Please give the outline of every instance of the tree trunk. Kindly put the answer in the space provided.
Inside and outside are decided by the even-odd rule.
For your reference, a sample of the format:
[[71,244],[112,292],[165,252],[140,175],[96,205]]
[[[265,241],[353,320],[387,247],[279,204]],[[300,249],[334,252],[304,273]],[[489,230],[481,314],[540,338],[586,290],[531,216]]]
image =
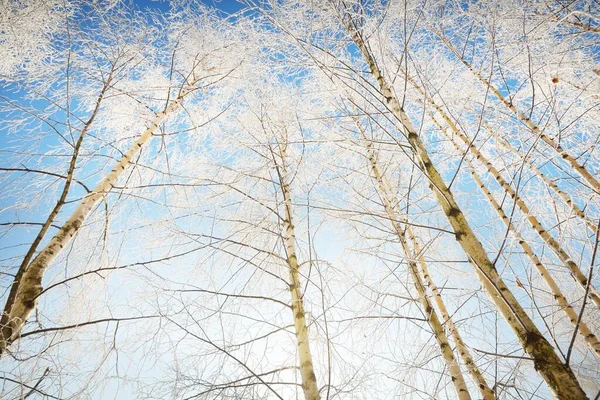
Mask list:
[[280,184],[283,193],[285,214],[283,224],[283,230],[290,281],[290,290],[292,298],[292,311],[293,313],[301,375],[303,392],[306,400],[320,400],[320,395],[314,370],[304,309],[302,292],[299,271],[299,264],[297,258],[295,246],[295,233],[292,215],[291,191],[287,180],[286,165],[286,144],[283,142],[281,150],[282,166],[277,165],[277,170],[279,174]]
[[596,224],[587,217],[583,210],[579,208],[575,202],[569,197],[569,195],[562,190],[536,166],[519,152],[519,151],[513,148],[508,142],[497,135],[488,124],[482,121],[482,124],[488,132],[496,141],[500,145],[507,150],[516,155],[549,187],[563,200],[563,202],[569,206],[577,216],[583,220],[588,228],[594,234],[596,229]]
[[179,96],[168,104],[163,111],[157,114],[152,123],[137,139],[116,165],[92,191],[85,196],[67,221],[45,247],[24,270],[16,287],[14,296],[9,298],[4,309],[3,321],[7,320],[0,329],[0,356],[4,354],[10,344],[17,339],[23,326],[29,315],[36,305],[38,296],[42,293],[42,280],[45,272],[50,264],[70,242],[81,227],[87,217],[98,203],[105,198],[123,172],[130,163],[134,156],[138,154],[143,145],[151,138],[153,134],[168,115],[180,106],[185,96],[191,92],[191,88],[181,89]]
[[[423,310],[440,348],[442,355],[447,367],[459,399],[462,400],[470,400],[471,398],[459,365],[456,361],[445,331],[441,322],[427,295],[426,290],[418,270],[413,253],[408,245],[405,233],[390,202],[390,198],[385,187],[382,176],[379,169],[371,143],[367,142],[368,157],[373,175],[378,185],[378,189],[382,198],[386,212],[389,218],[401,244],[409,266],[409,270]],[[366,138],[361,127],[358,127],[366,141]]]
[[523,113],[514,106],[511,101],[505,98],[500,91],[470,65],[460,54],[457,50],[445,37],[438,35],[443,42],[455,55],[487,88],[512,112],[536,135],[549,146],[553,148],[578,174],[586,180],[590,187],[596,194],[600,194],[600,181],[593,175],[559,144],[549,137]]
[[[413,247],[413,252],[420,267],[427,286],[431,291],[435,302],[443,318],[442,324],[446,326],[456,345],[460,356],[467,368],[473,380],[476,384],[482,396],[482,400],[493,400],[496,398],[494,393],[487,383],[481,372],[475,363],[466,345],[452,319],[446,307],[440,292],[430,275],[421,250],[417,240],[410,226],[406,223],[405,228]],[[391,199],[391,205],[392,211],[399,202],[390,185],[383,175],[379,174],[382,178],[384,186],[381,190],[387,189]]]
[[[71,186],[76,165],[80,149],[87,132],[92,124],[98,112],[105,94],[111,84],[113,70],[112,69],[99,94],[93,111],[82,129],[73,149],[73,154],[70,161],[63,189],[59,198],[56,204],[51,211],[39,232],[30,246],[21,263],[13,281],[0,322],[0,327],[4,327],[8,325],[9,317],[12,305],[14,302],[20,286],[24,274],[39,245],[44,238],[48,230],[65,203]],[[5,347],[0,343],[0,356]],[[3,328],[0,331],[0,337],[4,337]]]
[[409,237],[413,245],[414,250],[426,283],[432,293],[437,306],[442,316],[444,325],[446,325],[457,347],[458,351],[470,374],[473,380],[476,384],[482,396],[483,400],[493,400],[497,398],[494,393],[487,383],[481,372],[475,363],[466,345],[452,319],[446,307],[440,292],[438,288],[433,281],[423,258],[420,247],[413,233],[411,228],[407,225],[406,229]]
[[[565,313],[571,322],[578,330],[580,334],[588,344],[596,356],[600,359],[600,342],[596,336],[583,321],[579,321],[579,315],[569,303],[552,277],[550,273],[545,267],[526,241],[522,237],[491,193],[481,180],[470,160],[467,159],[466,162],[472,176],[478,186],[509,230],[515,235],[515,238],[521,246],[525,253],[530,259],[547,285],[554,298]],[[451,140],[458,152],[462,152],[458,145],[451,137],[446,136]],[[438,124],[440,130],[444,130],[442,126]]]
[[[570,271],[572,276],[578,284],[582,287],[584,291],[588,290],[588,278],[555,239],[551,234],[546,231],[538,219],[533,215],[524,201],[506,180],[502,176],[499,171],[495,168],[470,140],[456,125],[449,117],[440,106],[439,106],[426,94],[424,90],[411,79],[407,78],[439,113],[455,135],[463,141],[475,158],[481,162],[498,183],[515,202],[532,227],[538,234],[550,247],[557,256]],[[594,286],[589,284],[589,296],[599,308],[600,306],[600,295]]]
[[372,75],[378,83],[380,92],[384,98],[388,108],[400,124],[398,128],[405,133],[421,169],[430,182],[430,187],[436,196],[443,211],[454,230],[456,238],[471,262],[484,288],[496,305],[508,324],[514,331],[524,350],[533,360],[534,366],[557,397],[561,399],[587,399],[586,395],[569,366],[562,362],[550,343],[546,340],[501,278],[482,245],[471,228],[456,201],[437,170],[432,163],[425,147],[416,131],[378,67],[366,44],[359,33],[354,27],[346,25],[349,33],[365,59]]

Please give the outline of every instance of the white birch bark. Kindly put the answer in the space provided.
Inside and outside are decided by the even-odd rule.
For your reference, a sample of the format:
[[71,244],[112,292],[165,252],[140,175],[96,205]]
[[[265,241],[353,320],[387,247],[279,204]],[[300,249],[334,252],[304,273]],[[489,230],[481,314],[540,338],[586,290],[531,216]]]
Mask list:
[[473,359],[469,350],[453,321],[446,307],[440,292],[433,280],[424,261],[422,252],[417,240],[413,233],[411,228],[407,225],[406,230],[411,241],[427,286],[432,293],[435,302],[443,318],[443,323],[447,328],[456,344],[457,349],[473,380],[476,384],[481,394],[483,400],[494,400],[496,397]]
[[[0,320],[0,327],[6,326],[9,320],[10,310],[18,292],[23,276],[27,268],[39,245],[45,237],[48,230],[65,203],[72,183],[76,164],[83,141],[97,114],[101,104],[112,80],[112,73],[112,69],[99,94],[93,111],[82,129],[79,137],[74,146],[63,189],[56,204],[47,217],[45,222],[30,246],[21,263],[11,286],[2,316]],[[0,356],[4,348],[0,346]],[[0,335],[2,334],[0,329]]]
[[[427,286],[430,290],[432,294],[437,307],[441,314],[443,319],[442,323],[447,329],[455,343],[460,356],[468,370],[471,377],[476,384],[481,394],[483,400],[492,400],[496,398],[494,393],[483,376],[472,357],[468,348],[453,321],[449,313],[438,288],[433,281],[423,257],[421,249],[410,225],[406,224],[405,227],[406,232],[412,244],[414,254],[419,265]],[[383,190],[387,189],[391,199],[391,205],[393,211],[399,202],[389,183],[381,173],[384,186]]]
[[[432,98],[427,95],[422,88],[411,79],[407,78],[413,85],[428,101],[442,117],[452,131],[468,148],[475,158],[481,162],[498,183],[515,202],[532,227],[538,234],[550,247],[556,255],[570,271],[573,278],[580,285],[584,291],[588,291],[588,295],[599,308],[600,306],[600,295],[595,287],[590,284],[588,289],[588,278],[581,270],[578,266],[554,238],[542,225],[540,221],[533,215],[525,202],[492,164],[457,126],[442,108],[434,102]],[[445,133],[445,129],[441,130]]]
[[[501,206],[495,199],[490,191],[481,180],[470,160],[466,159],[467,166],[475,182],[488,200],[500,218],[505,224],[510,231],[514,234],[515,238],[534,265],[536,269],[552,293],[553,297],[570,321],[593,351],[596,357],[600,358],[600,341],[583,320],[580,321],[578,314],[567,300],[549,272],[534,252],[527,242],[523,238],[503,210]],[[451,137],[447,135],[457,150],[461,152],[460,147]],[[443,127],[436,122],[436,123],[442,131]]]
[[593,233],[595,233],[596,225],[593,221],[589,219],[582,209],[580,209],[567,193],[562,190],[534,164],[525,157],[519,151],[515,149],[504,139],[498,136],[488,124],[482,121],[482,124],[486,130],[496,141],[500,146],[514,154],[520,158],[521,162],[525,163],[534,173],[537,176],[556,193],[557,193],[564,203],[568,205],[578,217],[584,221],[589,230]]
[[443,36],[438,36],[442,41],[455,55],[477,78],[481,82],[512,112],[537,136],[560,155],[590,186],[590,187],[596,194],[600,194],[600,181],[593,175],[571,155],[558,143],[548,136],[526,115],[515,107],[512,102],[504,97],[501,92],[476,70],[464,59],[453,45]]
[[320,400],[320,395],[313,364],[309,341],[308,330],[303,303],[303,299],[299,271],[299,266],[295,246],[295,231],[293,223],[293,215],[290,186],[287,181],[286,162],[286,144],[282,139],[281,150],[282,165],[277,165],[277,169],[279,174],[280,184],[284,199],[284,212],[283,231],[290,281],[290,289],[292,300],[292,311],[294,319],[294,324],[297,342],[297,346],[304,396],[306,400]]
[[390,201],[390,197],[384,184],[382,176],[379,169],[371,143],[367,141],[361,127],[359,126],[367,147],[368,157],[373,175],[377,183],[379,192],[384,204],[386,212],[402,246],[404,252],[409,266],[409,270],[423,310],[440,348],[441,352],[457,394],[459,400],[469,400],[471,397],[459,365],[456,361],[446,333],[440,320],[427,295],[426,290],[418,270],[413,253],[407,242],[405,233],[401,226],[399,221]]
[[455,232],[456,238],[471,262],[483,286],[519,340],[525,352],[533,359],[534,367],[538,371],[554,394],[560,399],[586,399],[587,397],[569,366],[561,360],[550,343],[546,340],[501,278],[482,245],[471,228],[460,208],[437,170],[432,163],[426,149],[419,136],[378,67],[360,33],[353,26],[345,25],[348,31],[369,66],[370,72],[377,82],[381,93],[389,110],[397,119],[399,129],[405,133],[422,171],[428,178],[432,190]]
[[18,338],[22,327],[36,305],[38,296],[42,293],[42,281],[45,271],[52,262],[69,243],[81,227],[85,220],[97,204],[105,198],[131,161],[140,151],[142,147],[151,137],[168,115],[180,106],[185,96],[191,92],[195,82],[188,88],[182,89],[177,98],[169,103],[164,110],[158,113],[150,125],[135,141],[121,159],[90,193],[85,196],[67,221],[45,247],[37,255],[25,269],[18,284],[12,303],[7,303],[5,307],[6,323],[1,327],[0,336],[0,356],[5,353],[9,345]]

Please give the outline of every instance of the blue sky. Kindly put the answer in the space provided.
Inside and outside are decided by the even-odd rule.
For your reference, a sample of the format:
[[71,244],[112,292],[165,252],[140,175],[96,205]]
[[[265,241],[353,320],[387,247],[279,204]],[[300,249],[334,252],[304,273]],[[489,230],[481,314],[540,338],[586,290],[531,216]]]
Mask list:
[[[235,0],[202,0],[201,2],[205,4],[216,8],[226,13],[230,14],[239,11],[243,6],[241,3]],[[169,0],[134,0],[133,2],[142,8],[160,9],[166,11],[169,9]]]
[[[1,249],[3,253],[2,259],[10,254],[20,255],[39,229],[35,227],[25,229],[19,228],[15,229],[10,238],[3,238],[4,242],[4,246],[15,244],[24,243],[19,248],[7,250]],[[487,219],[490,213],[481,212],[478,216],[483,220],[474,220],[474,225],[484,225],[484,229],[479,229],[478,234],[485,239],[494,239],[493,235],[496,230],[503,231],[500,221],[496,221],[493,231],[490,227],[491,225]],[[205,0],[203,3],[217,8],[225,14],[230,14],[239,11],[243,6],[236,1],[228,0],[219,1],[213,0]],[[0,220],[2,222],[15,219],[15,215],[19,215],[22,218],[30,218],[29,221],[43,221],[49,209],[41,208],[42,209],[20,214],[16,212],[11,214],[7,213],[2,214],[4,219]],[[141,0],[132,2],[142,9],[150,8],[155,10],[168,11],[170,3],[164,0]],[[334,241],[334,233],[328,231],[320,238],[325,240],[321,243],[329,245]],[[6,133],[0,125],[0,149],[6,149]],[[472,182],[468,181],[466,185],[463,182],[462,190],[468,192],[477,192],[476,188]],[[7,198],[3,196],[0,200],[0,207],[11,206],[15,198]],[[61,221],[67,215],[74,205],[71,205],[64,208],[58,220]],[[333,249],[318,248],[319,252],[325,254],[328,252],[341,251],[339,245]],[[52,207],[54,199],[49,198],[40,203]],[[9,165],[8,160],[0,158],[0,166],[5,166]],[[63,166],[57,173],[64,173],[66,166]],[[93,181],[98,177],[86,177],[89,181]],[[140,255],[136,253],[130,256],[137,257]],[[121,392],[121,396],[126,396],[126,392]],[[13,98],[17,98],[19,95],[12,94]],[[485,208],[488,208],[487,203],[483,203]],[[448,251],[457,249],[457,247],[453,247]],[[79,190],[74,186],[72,190]],[[58,164],[54,162],[54,167]],[[466,174],[465,169],[462,174]],[[15,260],[10,263],[15,264]],[[0,93],[2,89],[0,86]]]

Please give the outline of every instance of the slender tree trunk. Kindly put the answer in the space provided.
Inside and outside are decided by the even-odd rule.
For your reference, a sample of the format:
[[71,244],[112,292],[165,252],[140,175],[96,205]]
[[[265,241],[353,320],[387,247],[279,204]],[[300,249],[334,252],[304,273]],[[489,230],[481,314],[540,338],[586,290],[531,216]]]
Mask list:
[[498,136],[491,128],[488,124],[482,121],[482,123],[486,130],[495,139],[498,144],[507,150],[516,155],[549,187],[571,208],[575,214],[585,222],[588,229],[595,233],[596,228],[596,224],[587,217],[583,210],[579,208],[575,202],[571,199],[567,193],[562,190],[534,164],[525,157],[519,151],[515,149],[504,139]]
[[286,142],[282,139],[281,150],[282,165],[277,165],[277,161],[274,159],[279,176],[281,189],[283,193],[285,214],[283,224],[283,231],[290,281],[290,290],[292,298],[292,309],[294,321],[303,391],[306,400],[320,400],[320,395],[314,370],[304,309],[302,291],[299,272],[299,266],[295,246],[295,231],[293,223],[293,216],[290,187],[287,181],[286,160]]
[[484,400],[493,400],[496,398],[492,390],[487,383],[483,375],[475,363],[466,345],[452,319],[446,307],[440,292],[438,288],[433,281],[423,257],[421,250],[411,228],[407,225],[406,230],[411,241],[427,286],[432,292],[434,299],[443,319],[443,323],[449,331],[457,347],[458,351],[470,374],[473,380],[476,384]]
[[[51,211],[42,227],[33,241],[23,259],[11,286],[11,287],[0,322],[0,327],[4,327],[8,324],[10,312],[21,283],[23,275],[27,268],[38,247],[66,201],[67,196],[70,190],[77,161],[82,144],[85,137],[97,114],[105,94],[109,87],[112,79],[112,70],[98,95],[94,109],[85,124],[74,146],[73,153],[69,165],[63,189],[59,198],[56,204]],[[0,355],[2,354],[4,347],[0,346]]]
[[600,181],[593,175],[571,155],[558,143],[548,136],[527,116],[516,108],[511,101],[505,98],[500,91],[478,72],[463,58],[455,47],[442,35],[438,35],[442,41],[455,55],[485,86],[489,88],[492,93],[532,131],[536,135],[549,146],[553,148],[577,173],[586,180],[590,187],[596,194],[600,194]]
[[[481,162],[498,183],[515,202],[532,227],[538,234],[550,247],[556,255],[570,271],[572,276],[584,291],[588,291],[590,297],[599,308],[600,306],[600,295],[595,287],[590,284],[588,290],[588,278],[549,232],[546,231],[539,220],[533,215],[524,201],[506,180],[502,176],[499,172],[460,129],[456,125],[443,109],[434,102],[432,98],[427,95],[424,90],[411,79],[407,78],[419,91],[442,117],[456,136],[463,141],[475,158]],[[444,128],[441,132],[445,133]]]
[[[446,307],[440,292],[430,275],[426,264],[423,257],[422,251],[414,234],[410,226],[406,223],[405,228],[414,250],[414,254],[419,265],[427,286],[430,290],[443,319],[442,324],[446,326],[455,343],[460,356],[473,380],[476,384],[482,396],[482,400],[493,400],[496,398],[494,392],[489,386],[483,375],[475,363],[466,345],[452,319]],[[399,203],[399,202],[393,190],[383,175],[379,174],[382,178],[384,187],[390,195],[392,211]]]
[[98,203],[105,198],[123,172],[144,145],[151,137],[168,115],[180,106],[185,96],[193,90],[191,87],[182,89],[177,98],[169,103],[162,112],[157,114],[152,123],[138,138],[115,166],[100,182],[92,191],[85,196],[67,221],[50,241],[24,270],[14,291],[14,295],[8,299],[4,309],[3,322],[0,332],[0,356],[4,354],[10,344],[17,339],[24,324],[32,310],[35,308],[38,296],[42,293],[42,281],[45,271],[51,263],[70,242],[81,227],[87,217]]
[[[413,253],[408,245],[405,233],[390,202],[390,198],[383,181],[375,156],[371,143],[367,142],[368,157],[373,175],[378,185],[378,189],[382,198],[386,212],[389,218],[401,244],[409,266],[409,270],[422,307],[431,328],[437,341],[459,399],[463,400],[467,400],[471,399],[468,389],[459,365],[456,361],[445,331],[441,322],[427,295],[426,290],[418,270]],[[366,139],[361,127],[359,126],[362,136]]]
[[[495,199],[490,191],[484,184],[475,169],[470,160],[466,159],[467,165],[474,180],[500,218],[514,235],[519,244],[535,266],[537,270],[548,287],[554,298],[565,313],[573,325],[584,339],[598,358],[600,358],[600,342],[584,321],[580,321],[578,314],[569,303],[547,269],[528,244],[522,237],[503,210],[501,206]],[[449,136],[447,135],[459,153],[461,152],[459,145]],[[443,127],[436,121],[439,128],[443,131]]]
[[471,228],[456,201],[437,170],[432,163],[426,149],[419,136],[378,67],[360,33],[352,26],[346,25],[349,33],[365,59],[372,75],[378,83],[380,92],[384,98],[388,108],[400,124],[398,128],[405,133],[421,169],[430,182],[430,187],[436,196],[443,211],[454,230],[456,238],[471,262],[484,288],[517,336],[525,352],[532,358],[534,366],[557,397],[561,399],[587,399],[586,395],[569,366],[561,360],[550,343],[546,340],[501,278],[482,245]]

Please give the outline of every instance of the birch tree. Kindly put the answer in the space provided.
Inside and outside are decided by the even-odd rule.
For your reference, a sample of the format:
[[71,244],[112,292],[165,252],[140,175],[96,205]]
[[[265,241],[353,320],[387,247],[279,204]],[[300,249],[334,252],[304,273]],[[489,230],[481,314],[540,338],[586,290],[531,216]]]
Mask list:
[[[380,172],[374,151],[371,143],[367,142],[368,159],[374,178],[377,183],[379,191],[383,201],[386,212],[397,234],[405,255],[409,261],[409,266],[414,285],[429,323],[435,335],[440,347],[440,350],[445,360],[459,399],[469,399],[471,398],[458,363],[456,360],[449,343],[448,338],[436,311],[434,310],[426,292],[425,287],[416,263],[413,251],[409,246],[405,231],[401,226],[398,218],[392,206],[392,202],[384,181],[384,178]],[[358,122],[357,126],[365,140],[367,139],[363,129]]]
[[[47,142],[62,141],[69,159],[64,174],[52,172],[51,164],[45,165],[51,172],[25,166],[23,162],[30,164],[36,159],[14,157],[13,162],[20,167],[2,168],[7,173],[5,181],[10,192],[23,189],[18,187],[34,174],[59,178],[53,185],[60,188],[56,203],[40,223],[41,229],[19,261],[13,281],[8,287],[2,327],[2,353],[34,353],[47,350],[38,346],[9,348],[22,335],[30,344],[33,337],[49,338],[49,347],[53,347],[52,341],[64,332],[86,326],[147,319],[151,316],[95,318],[85,320],[86,311],[79,315],[64,312],[64,321],[74,317],[76,323],[47,327],[48,320],[36,312],[36,322],[23,332],[23,328],[39,299],[47,296],[55,304],[60,292],[69,292],[72,284],[130,267],[137,263],[106,267],[102,254],[109,246],[110,228],[108,222],[96,227],[98,212],[105,211],[106,215],[101,220],[115,214],[106,197],[111,193],[117,193],[116,202],[136,189],[136,179],[132,179],[132,163],[138,168],[148,160],[150,167],[156,154],[147,144],[154,137],[162,137],[161,145],[167,144],[164,134],[167,118],[176,116],[184,107],[206,110],[191,121],[177,121],[178,129],[196,130],[197,126],[219,116],[225,106],[221,101],[211,104],[190,101],[195,94],[202,93],[202,100],[209,100],[213,86],[221,82],[239,66],[239,58],[231,58],[225,63],[215,62],[231,42],[226,34],[201,46],[196,36],[200,29],[207,40],[214,31],[214,20],[200,9],[194,24],[176,25],[177,18],[158,20],[150,28],[146,21],[120,8],[106,11],[99,9],[80,11],[86,26],[79,26],[77,19],[70,19],[70,14],[60,14],[66,24],[64,41],[53,42],[57,56],[64,64],[52,71],[54,81],[47,87],[34,87],[17,72],[5,78],[33,100],[27,108],[5,96],[4,111],[15,120],[24,121],[17,133],[31,135]],[[99,263],[68,271],[55,271],[48,276],[49,267],[56,260],[69,266],[73,250],[70,245],[81,231],[89,231],[90,226],[96,229],[96,236],[77,252],[90,255],[90,259]],[[44,150],[40,160],[52,160],[54,150]],[[153,47],[149,44],[162,39],[166,49]],[[225,88],[220,97],[226,102],[229,90]],[[95,211],[97,216],[86,227],[86,221]],[[86,192],[74,191],[72,186],[83,187]],[[5,226],[18,227],[22,224],[9,222]],[[62,171],[63,166],[57,163],[56,171]],[[42,280],[50,282],[43,290]],[[156,28],[163,23],[164,32]],[[61,215],[61,209],[71,215]],[[50,377],[60,372],[52,370]],[[57,320],[50,317],[50,325]]]
[[359,32],[355,21],[350,17],[348,21],[348,14],[344,14],[340,17],[347,20],[347,27],[352,38],[363,54],[374,78],[378,82],[381,92],[392,112],[401,124],[400,128],[405,130],[409,142],[417,155],[423,171],[431,181],[431,186],[455,231],[459,244],[472,260],[485,288],[494,299],[498,307],[519,338],[526,352],[534,358],[536,367],[556,395],[565,398],[577,398],[586,397],[570,368],[559,359],[551,345],[546,341],[511,293],[497,273],[486,253],[467,222],[450,192],[430,160],[426,150],[415,129],[396,99]]
[[556,2],[327,1],[320,2],[248,0],[238,3],[74,1],[10,1],[0,4],[0,85],[0,236],[2,252],[1,396],[19,398],[360,398],[597,398],[599,373],[598,264],[600,201],[598,194],[598,5],[592,1]]

